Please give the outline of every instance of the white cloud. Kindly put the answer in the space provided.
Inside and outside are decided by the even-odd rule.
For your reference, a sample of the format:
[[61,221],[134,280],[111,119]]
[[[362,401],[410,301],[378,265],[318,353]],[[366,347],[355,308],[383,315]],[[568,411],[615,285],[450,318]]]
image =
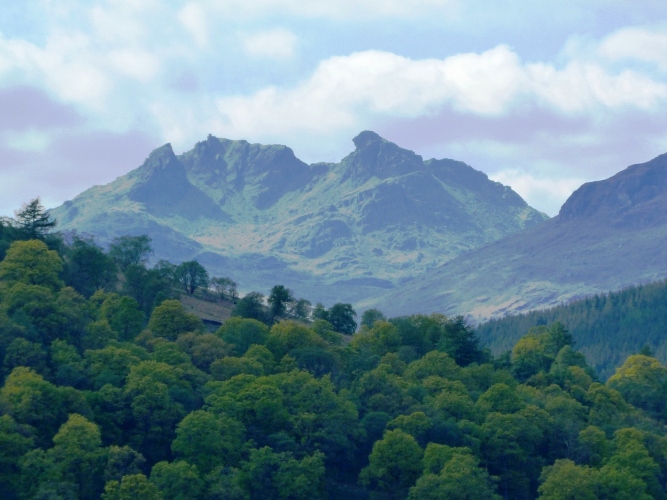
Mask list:
[[258,57],[281,58],[291,58],[294,54],[295,48],[297,41],[296,35],[290,31],[282,28],[278,28],[270,30],[243,36],[243,43],[246,53],[252,56]]
[[620,30],[614,33],[602,41],[597,52],[602,56],[615,61],[623,59],[632,59],[657,64],[660,69],[667,70],[667,30],[650,29],[633,27]]
[[459,111],[488,116],[502,116],[518,106],[529,103],[550,108],[559,113],[588,113],[601,109],[614,110],[628,107],[648,110],[667,100],[667,85],[631,70],[613,74],[599,64],[573,62],[561,70],[549,64],[523,64],[516,53],[502,45],[480,54],[461,54],[442,59],[413,60],[387,52],[369,51],[331,58],[321,62],[310,77],[292,88],[267,87],[253,94],[218,98],[217,103],[226,130],[242,135],[261,131],[269,133],[305,130],[331,131],[364,121],[364,116],[413,117],[430,113],[445,106],[450,106]]
[[178,14],[178,18],[182,24],[188,31],[199,47],[203,48],[207,47],[209,38],[208,29],[207,13],[203,7],[199,4],[194,2],[190,2],[184,6]]
[[548,177],[536,175],[532,173],[515,169],[507,169],[488,176],[493,180],[512,187],[529,205],[544,211],[550,216],[555,216],[564,202],[585,180],[581,178],[565,178],[558,176]]

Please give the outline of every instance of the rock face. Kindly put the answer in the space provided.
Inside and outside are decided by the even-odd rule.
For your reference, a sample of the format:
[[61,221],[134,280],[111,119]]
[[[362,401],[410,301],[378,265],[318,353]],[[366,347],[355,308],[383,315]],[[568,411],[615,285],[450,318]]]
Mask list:
[[362,302],[361,307],[379,307],[396,314],[437,311],[447,314],[464,314],[477,321],[538,308],[555,306],[565,301],[667,277],[667,155],[662,155],[646,163],[631,166],[606,180],[585,184],[575,191],[562,207],[558,216],[535,227],[516,233],[447,262],[425,275],[404,283],[397,289]]
[[304,164],[287,146],[269,146],[209,137],[178,157],[168,144],[152,152],[142,166],[106,186],[95,186],[53,211],[63,228],[93,233],[102,244],[121,234],[149,234],[153,239],[157,258],[166,258],[176,262],[196,258],[215,274],[233,277],[245,288],[263,291],[280,282],[311,300],[356,302],[392,288],[406,279],[420,275],[465,252],[545,221],[548,217],[528,206],[511,188],[489,180],[486,175],[461,162],[450,160],[424,160],[418,155],[385,140],[375,133],[367,130],[353,139],[355,150],[338,163]]

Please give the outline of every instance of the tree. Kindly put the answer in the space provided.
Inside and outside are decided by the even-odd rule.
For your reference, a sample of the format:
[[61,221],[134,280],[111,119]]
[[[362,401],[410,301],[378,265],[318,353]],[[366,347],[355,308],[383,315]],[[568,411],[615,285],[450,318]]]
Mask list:
[[500,500],[500,496],[495,493],[492,481],[487,471],[479,467],[477,458],[467,453],[454,453],[439,474],[426,474],[419,479],[415,485],[410,489],[409,500],[437,500],[441,499],[456,500],[481,499]]
[[66,283],[88,298],[100,289],[111,289],[116,281],[116,266],[113,260],[98,247],[91,238],[87,239],[75,236],[67,252],[65,271]]
[[207,288],[209,281],[208,273],[204,267],[195,260],[184,262],[175,268],[174,273],[174,278],[183,286],[186,293],[191,295],[200,287]]
[[109,255],[120,268],[124,271],[131,265],[144,265],[147,260],[149,255],[153,253],[151,245],[151,238],[145,234],[140,236],[123,236],[114,238],[109,249]]
[[138,499],[145,500],[163,500],[164,498],[157,486],[152,483],[142,474],[136,474],[134,475],[124,476],[121,481],[109,481],[106,485],[102,496],[102,500],[134,500]]
[[356,313],[350,304],[344,303],[336,303],[328,312],[328,318],[321,318],[328,320],[333,326],[335,331],[341,333],[351,335],[356,331],[357,325],[354,319]]
[[245,431],[243,425],[235,419],[225,415],[216,416],[207,411],[199,410],[187,415],[178,425],[176,431],[176,438],[173,442],[171,448],[175,455],[197,466],[198,470],[206,474],[219,465],[234,465],[239,459]]
[[379,309],[373,308],[367,310],[362,314],[361,323],[362,326],[366,326],[368,329],[372,328],[374,323],[379,320],[384,321],[387,319],[383,313]]
[[363,469],[359,477],[361,483],[365,486],[373,485],[378,489],[390,495],[394,498],[402,498],[410,487],[414,484],[422,471],[422,463],[423,451],[413,437],[402,431],[398,429],[391,431],[387,431],[382,440],[376,442],[369,457],[369,465]]
[[163,461],[154,465],[151,471],[150,478],[150,482],[157,486],[164,496],[165,500],[195,500],[202,498],[202,494],[204,489],[204,483],[199,476],[199,472],[195,466],[183,461],[178,461],[171,463]]
[[186,312],[182,304],[177,300],[167,300],[154,309],[148,324],[148,328],[155,336],[159,336],[174,341],[181,334],[190,332],[203,330],[203,325],[200,319],[196,315]]
[[213,287],[215,291],[221,299],[226,300],[235,301],[238,296],[237,288],[238,284],[230,278],[224,277],[215,277],[210,279],[210,283]]
[[35,239],[42,238],[50,232],[57,224],[57,220],[51,220],[49,214],[41,204],[39,197],[26,204],[22,205],[21,209],[15,212],[15,216],[19,226],[31,239]]
[[292,317],[296,319],[303,320],[308,320],[310,316],[312,308],[311,302],[306,299],[302,298],[292,303],[289,308],[288,314]]
[[0,264],[0,280],[4,281],[24,283],[28,285],[39,285],[54,290],[60,289],[64,285],[59,276],[63,268],[62,261],[56,252],[48,249],[44,242],[37,240],[17,241],[12,243],[4,259]]
[[266,308],[263,303],[264,297],[261,293],[255,292],[250,292],[240,299],[232,310],[231,312],[231,316],[236,316],[244,318],[253,319],[266,323],[267,323],[267,313]]
[[538,490],[541,495],[539,499],[548,500],[595,500],[598,498],[597,491],[597,471],[586,466],[578,466],[570,460],[565,459],[556,461],[553,466],[544,467],[540,480],[543,481]]
[[270,311],[272,319],[285,317],[288,304],[295,301],[293,294],[293,292],[282,285],[275,285],[272,289],[267,301],[270,307]]

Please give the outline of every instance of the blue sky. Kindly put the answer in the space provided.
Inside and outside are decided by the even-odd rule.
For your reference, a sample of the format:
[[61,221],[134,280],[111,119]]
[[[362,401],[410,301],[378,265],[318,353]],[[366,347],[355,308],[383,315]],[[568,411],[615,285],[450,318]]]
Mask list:
[[140,165],[151,150],[169,141],[181,153],[208,135],[266,143],[288,144],[303,161],[338,161],[353,149],[351,138],[367,128],[425,157],[460,159],[513,188],[533,206],[554,216],[567,196],[583,182],[609,177],[629,164],[646,161],[667,151],[667,8],[664,0],[493,1],[469,0],[214,0],[192,1],[125,0],[11,0],[0,7],[0,214],[11,215],[20,204],[39,195],[46,206],[56,206],[94,184],[106,183]]

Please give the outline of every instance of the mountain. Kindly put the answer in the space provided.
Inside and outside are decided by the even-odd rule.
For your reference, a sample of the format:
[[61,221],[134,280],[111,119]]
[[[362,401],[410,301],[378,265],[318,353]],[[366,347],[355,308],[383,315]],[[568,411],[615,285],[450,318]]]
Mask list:
[[52,211],[63,229],[91,233],[103,244],[120,235],[148,234],[153,240],[156,257],[178,262],[196,258],[215,275],[228,276],[240,282],[244,288],[265,291],[278,282],[286,285],[302,296],[327,303],[339,301],[356,302],[399,285],[402,281],[422,274],[463,253],[544,221],[548,217],[528,206],[518,194],[462,162],[447,159],[423,161],[422,157],[390,142],[367,130],[352,139],[356,149],[338,163],[317,163],[309,165],[298,159],[290,148],[209,137],[184,154],[176,155],[169,143],[153,151],[143,165],[106,186],[95,186]]
[[361,308],[374,307],[385,308],[396,314],[437,311],[447,314],[463,314],[476,321],[539,308],[552,307],[570,300],[665,278],[667,269],[667,153],[645,163],[631,166],[606,180],[585,184],[575,191],[562,207],[558,215],[544,223],[514,234],[451,260],[426,274],[403,284],[400,288],[361,303]]

